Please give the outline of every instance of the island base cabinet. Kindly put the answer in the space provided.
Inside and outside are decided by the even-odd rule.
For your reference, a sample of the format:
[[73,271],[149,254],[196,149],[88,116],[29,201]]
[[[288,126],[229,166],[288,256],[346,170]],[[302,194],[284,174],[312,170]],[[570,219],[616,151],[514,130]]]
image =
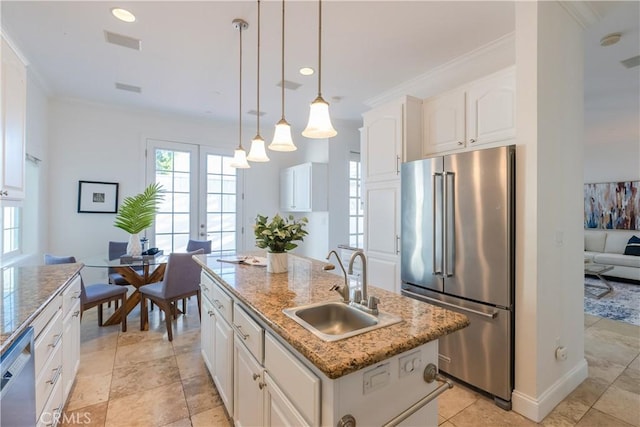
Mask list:
[[233,416],[236,427],[248,426],[247,427],[263,425],[263,390],[264,386],[263,377],[263,368],[254,358],[244,345],[236,340],[234,340],[234,405]]
[[[428,383],[423,380],[424,368],[430,363],[437,364],[438,341],[433,341],[419,347],[392,357],[379,363],[360,370],[334,380],[323,380],[322,395],[322,426],[336,426],[343,416],[350,415],[354,417],[357,425],[384,425],[437,388],[441,384],[436,381]],[[436,398],[399,425],[404,426],[438,426],[437,400]]]
[[229,324],[219,315],[216,320],[214,330],[214,334],[215,350],[213,362],[213,368],[214,372],[213,379],[219,394],[228,412],[233,414],[233,370],[231,365],[233,357],[233,332]]
[[264,373],[264,419],[263,426],[305,426],[310,425],[295,408],[275,382],[267,372]]

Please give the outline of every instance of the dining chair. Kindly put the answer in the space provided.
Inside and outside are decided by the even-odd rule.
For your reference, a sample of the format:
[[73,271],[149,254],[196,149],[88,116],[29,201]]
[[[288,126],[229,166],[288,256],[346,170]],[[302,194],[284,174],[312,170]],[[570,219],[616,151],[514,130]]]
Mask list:
[[[127,287],[110,284],[93,284],[85,286],[81,276],[81,319],[83,312],[93,307],[98,306],[98,322],[99,326],[103,326],[103,315],[102,304],[112,301],[120,301],[120,306],[119,311],[120,315],[122,332],[126,332],[127,326],[127,318],[125,308],[125,302],[127,294]],[[44,261],[45,265],[76,263],[76,258],[72,256],[56,256],[49,254],[44,254]]]
[[211,253],[211,249],[212,241],[210,240],[196,240],[190,239],[188,242],[186,249],[187,252],[191,252],[202,248],[205,254],[209,254]]
[[[128,242],[109,241],[108,250],[108,258],[111,262],[111,260],[119,259],[121,256],[126,254]],[[119,285],[126,286],[130,284],[122,275],[117,272],[113,268],[109,268],[108,271],[109,283]],[[135,269],[136,272],[141,275],[143,274],[143,269]]]
[[162,281],[143,286],[138,289],[141,294],[141,330],[143,330],[148,320],[148,313],[146,303],[147,299],[155,303],[164,313],[169,342],[173,340],[172,327],[172,319],[177,309],[174,302],[196,294],[198,305],[199,317],[201,317],[201,304],[200,281],[201,266],[192,259],[192,255],[201,254],[205,252],[201,249],[196,251],[184,253],[171,253],[168,259],[164,276]]

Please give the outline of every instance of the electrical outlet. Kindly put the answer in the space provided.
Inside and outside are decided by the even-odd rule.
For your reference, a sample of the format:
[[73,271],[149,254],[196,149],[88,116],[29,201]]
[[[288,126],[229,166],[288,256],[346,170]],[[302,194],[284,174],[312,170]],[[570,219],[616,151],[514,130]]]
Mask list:
[[563,346],[557,347],[555,354],[556,359],[560,361],[564,361],[567,360],[567,348]]

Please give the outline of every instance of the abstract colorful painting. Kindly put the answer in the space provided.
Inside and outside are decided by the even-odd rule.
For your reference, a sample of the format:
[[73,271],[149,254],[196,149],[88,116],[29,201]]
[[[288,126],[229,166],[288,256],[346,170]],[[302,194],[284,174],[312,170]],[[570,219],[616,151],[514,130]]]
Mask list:
[[640,181],[628,181],[624,182],[584,184],[584,228],[640,230],[640,195],[639,193]]

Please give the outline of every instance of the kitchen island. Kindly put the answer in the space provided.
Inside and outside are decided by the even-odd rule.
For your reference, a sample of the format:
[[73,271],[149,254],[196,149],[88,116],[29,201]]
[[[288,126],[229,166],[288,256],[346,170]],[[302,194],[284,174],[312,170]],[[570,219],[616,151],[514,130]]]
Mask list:
[[[348,426],[346,415],[352,415],[359,425],[382,425],[434,390],[438,384],[423,382],[423,371],[429,363],[437,365],[437,339],[467,326],[469,321],[465,316],[371,286],[368,293],[380,299],[379,310],[403,318],[399,323],[334,342],[323,341],[283,313],[283,309],[320,302],[339,301],[341,296],[330,290],[331,285],[344,283],[342,277],[322,270],[325,263],[289,254],[288,273],[269,274],[264,267],[218,262],[215,257],[200,255],[193,258],[203,266],[202,287],[202,348],[203,356],[227,409],[238,424],[275,424],[336,425],[340,420]],[[406,421],[423,425],[437,425],[437,404],[432,402]],[[261,401],[260,407],[248,407],[250,401]]]

